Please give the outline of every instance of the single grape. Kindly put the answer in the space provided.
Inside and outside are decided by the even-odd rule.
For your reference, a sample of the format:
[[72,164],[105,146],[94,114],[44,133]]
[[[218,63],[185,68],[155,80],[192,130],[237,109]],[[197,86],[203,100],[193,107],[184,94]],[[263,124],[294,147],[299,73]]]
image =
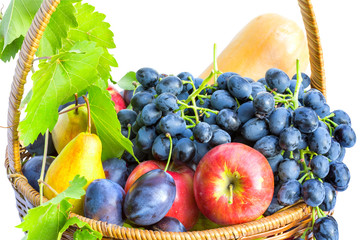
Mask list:
[[171,113],[160,119],[159,126],[160,129],[164,134],[169,133],[173,137],[177,135],[178,134],[180,134],[186,130],[186,125],[185,120],[178,115],[173,113]]
[[231,95],[228,91],[224,90],[217,90],[212,94],[210,99],[211,101],[211,105],[212,105],[214,109],[219,110],[226,108],[235,110],[237,105],[236,101]]
[[279,135],[279,144],[282,149],[289,151],[293,151],[298,148],[299,145],[301,140],[301,134],[299,130],[297,128],[293,127],[289,127],[282,130]]
[[339,157],[337,159],[333,159],[333,162],[342,162],[344,158],[346,153],[346,149],[343,147],[341,147],[341,151]]
[[193,142],[196,144],[196,154],[193,160],[194,163],[196,164],[200,163],[199,162],[203,157],[211,148],[210,144],[208,143],[200,143],[196,141]]
[[203,121],[211,125],[212,124],[216,124],[216,120],[217,114],[210,112],[206,113],[208,114],[208,116],[205,114],[204,113],[203,120]]
[[256,81],[258,82],[264,85],[264,86],[267,85],[265,78],[261,78]]
[[268,126],[265,120],[264,119],[254,118],[253,118],[248,121],[240,128],[241,134],[246,140],[254,142],[265,136],[269,134]]
[[308,146],[307,142],[308,136],[307,134],[301,133],[301,139],[298,146],[298,149],[306,149]]
[[253,101],[249,101],[242,104],[240,106],[236,111],[238,117],[241,123],[244,123],[251,119],[255,117],[255,110],[253,106]]
[[254,99],[256,97],[258,93],[262,92],[266,92],[266,88],[265,87],[262,83],[258,82],[252,82],[251,84],[252,90],[251,95]]
[[[141,151],[141,150],[136,146],[135,138],[131,140],[133,147],[133,152],[136,158],[141,162],[147,159],[147,154]],[[124,153],[122,157],[126,162],[130,163],[134,163],[136,162],[135,158],[129,153],[130,152],[124,151]]]
[[284,93],[286,89],[290,86],[290,80],[286,73],[280,69],[272,68],[268,70],[267,71],[265,77],[266,82],[268,87],[279,93]]
[[340,125],[341,124],[346,124],[351,126],[351,120],[349,116],[345,111],[341,110],[336,110],[331,113],[333,113],[336,115],[330,118],[330,119],[336,123]]
[[337,223],[335,219],[331,216],[325,216],[327,217],[318,218],[315,222],[313,228],[314,237],[318,240],[339,240],[338,224]]
[[141,119],[144,125],[147,126],[151,126],[155,124],[161,118],[162,114],[162,112],[158,109],[154,103],[150,103],[150,104],[145,105],[141,112]]
[[137,113],[135,111],[128,109],[122,109],[117,113],[117,117],[122,127],[127,127],[128,124],[132,124],[131,125],[135,122],[137,117]]
[[213,147],[223,144],[232,142],[231,141],[231,136],[225,131],[221,129],[215,129],[217,130],[213,130],[213,134],[211,140],[210,139],[209,144]]
[[217,125],[218,125],[223,129],[227,131],[237,131],[241,123],[235,112],[229,109],[223,109],[217,114],[216,121]]
[[263,154],[266,158],[275,156],[276,155],[280,152],[279,141],[278,137],[272,135],[268,135],[268,136],[263,137],[256,142],[254,146],[254,149],[258,150],[259,152]]
[[212,132],[211,127],[208,123],[204,122],[200,122],[194,127],[193,131],[193,135],[196,141],[200,142],[201,143],[206,143],[210,141],[212,137]]
[[247,99],[248,99],[251,94],[252,90],[252,87],[250,83],[246,80],[238,75],[233,75],[235,76],[231,76],[227,81],[227,88],[231,95],[238,99],[238,100],[243,101]]
[[153,143],[157,135],[155,131],[155,127],[151,126],[144,126],[139,129],[138,134],[137,134],[135,139],[135,143],[140,150],[145,153],[149,153],[151,152]]
[[277,197],[279,204],[283,205],[284,206],[292,205],[293,204],[299,200],[301,196],[301,184],[296,180],[292,179],[292,180],[287,181],[281,185],[281,186],[278,192]]
[[181,101],[185,100],[189,97],[189,93],[187,92],[184,92],[180,93],[178,96],[177,94],[177,99]]
[[317,128],[314,132],[310,133],[308,137],[308,142],[309,148],[310,150],[319,154],[326,154],[329,150],[331,146],[331,137],[329,133],[326,129],[322,128]]
[[350,148],[354,146],[356,142],[356,135],[354,131],[349,125],[345,124],[339,124],[335,129],[334,134],[334,138],[339,142],[341,146],[346,148]]
[[168,159],[168,156],[170,152],[170,142],[169,138],[166,137],[165,134],[160,134],[162,135],[157,136],[154,141],[152,147],[152,153],[153,157],[157,160],[163,161]]
[[300,173],[300,167],[298,163],[294,160],[285,159],[284,161],[280,162],[279,166],[278,167],[278,175],[281,180],[285,182],[286,181],[294,179],[295,180],[299,177]]
[[255,82],[252,78],[246,77],[242,77],[250,83],[250,84]]
[[269,129],[271,133],[275,135],[279,135],[281,131],[285,128],[289,127],[291,123],[291,114],[289,110],[283,107],[281,107],[274,109],[274,110],[270,115],[268,119],[269,121]]
[[264,216],[269,216],[273,214],[283,208],[284,206],[279,204],[278,200],[275,195],[272,200],[269,206],[266,211],[265,210]]
[[331,164],[330,163],[330,167],[329,172],[325,179],[328,182],[338,191],[344,191],[347,189],[351,176],[350,177],[350,172],[348,168],[344,163],[340,162],[335,162]]
[[309,107],[315,110],[321,108],[326,102],[326,100],[324,96],[320,91],[315,89],[311,89],[305,93],[303,101],[305,107]]
[[236,75],[240,76],[236,73],[232,72],[226,72],[218,76],[217,80],[218,88],[218,89],[227,90],[227,82],[229,78],[235,75]]
[[181,93],[183,89],[183,85],[181,80],[178,77],[174,76],[170,76],[163,78],[156,86],[156,93],[159,95],[163,93],[167,92],[171,93],[176,96],[180,94]]
[[336,202],[336,191],[334,187],[329,183],[328,182],[324,182],[325,193],[325,197],[323,202],[318,206],[324,211],[330,211],[335,208]]
[[329,162],[328,158],[322,155],[316,155],[311,159],[310,164],[311,170],[317,177],[322,178],[326,177],[329,171]]
[[313,207],[317,207],[318,206],[324,201],[325,197],[325,189],[323,183],[316,179],[309,179],[303,183],[301,191],[302,196],[306,204]]
[[153,102],[154,98],[154,96],[150,93],[146,91],[142,92],[139,92],[134,95],[131,100],[131,104],[135,112],[140,112],[143,108],[143,107],[152,102]]
[[275,102],[274,97],[271,93],[265,92],[261,92],[255,97],[253,102],[256,115],[260,117],[265,117],[269,116],[274,109],[275,107]]
[[281,161],[282,162],[284,160],[283,155],[281,155],[280,153],[272,157],[268,157],[267,159],[274,174],[278,172],[278,167]]
[[333,138],[331,140],[331,146],[329,150],[325,155],[327,157],[331,160],[335,160],[338,159],[341,153],[342,149],[341,145]]
[[211,109],[212,107],[211,108],[211,103],[210,99],[198,99],[196,102],[196,104],[198,107]]
[[310,108],[306,107],[298,107],[294,112],[293,118],[294,126],[299,129],[302,133],[310,133],[315,131],[318,127],[319,123],[317,114]]
[[144,88],[148,88],[155,87],[158,81],[159,77],[159,75],[157,71],[151,68],[140,68],[136,73],[136,78],[139,82]]
[[[182,80],[187,80],[187,81],[191,80],[191,82],[194,78],[192,74],[188,72],[182,72],[178,74],[177,77]],[[190,85],[191,87],[191,84]]]
[[[310,78],[307,74],[303,73],[301,73],[302,81],[303,82],[301,82],[304,88],[304,89],[308,87],[309,86],[311,82]],[[297,74],[296,74],[291,78],[294,79],[296,80],[297,78]]]
[[196,151],[196,145],[194,142],[187,138],[183,138],[179,140],[176,145],[173,149],[172,155],[172,159],[175,161],[189,162],[195,157]]
[[170,93],[161,93],[155,100],[155,104],[157,108],[163,112],[171,112],[179,108],[178,104],[177,103],[178,100],[176,96]]
[[320,118],[323,118],[329,115],[330,115],[330,109],[329,105],[325,103],[323,106],[317,109],[314,109],[317,114]]

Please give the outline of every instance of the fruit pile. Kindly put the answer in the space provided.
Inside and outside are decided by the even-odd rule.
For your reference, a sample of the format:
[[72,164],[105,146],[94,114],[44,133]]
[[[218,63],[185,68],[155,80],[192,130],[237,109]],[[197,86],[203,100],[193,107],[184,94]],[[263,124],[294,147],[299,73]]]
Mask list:
[[[349,116],[342,110],[331,111],[322,92],[310,88],[310,78],[304,73],[295,74],[291,80],[282,70],[274,68],[268,70],[263,78],[255,81],[232,72],[221,73],[214,70],[207,79],[194,78],[189,72],[182,72],[176,76],[161,74],[151,68],[141,68],[136,73],[135,90],[124,91],[124,99],[130,106],[117,112],[123,135],[132,141],[134,154],[125,151],[121,159],[111,158],[102,163],[106,179],[96,179],[88,186],[84,202],[84,216],[114,224],[166,231],[183,231],[194,229],[199,217],[223,226],[254,220],[262,216],[270,215],[301,200],[313,208],[313,222],[310,228],[317,239],[339,239],[336,220],[327,214],[335,207],[337,193],[347,189],[350,178],[349,170],[344,162],[345,149],[354,146],[356,139]],[[38,189],[37,180],[39,176],[27,170],[41,167],[40,158],[33,157],[24,165],[23,171],[33,188]],[[206,84],[213,76],[216,81],[213,85]],[[29,152],[37,146],[33,145],[28,147]],[[27,167],[31,164],[38,167]]]

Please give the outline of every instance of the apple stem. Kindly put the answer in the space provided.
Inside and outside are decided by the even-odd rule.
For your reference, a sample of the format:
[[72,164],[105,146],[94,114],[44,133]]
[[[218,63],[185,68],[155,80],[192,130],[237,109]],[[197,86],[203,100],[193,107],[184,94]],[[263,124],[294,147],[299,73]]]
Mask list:
[[171,160],[172,150],[172,144],[173,146],[172,142],[172,139],[170,133],[166,133],[165,137],[166,136],[168,139],[169,137],[170,145],[169,155],[168,158],[167,163],[164,170],[166,172],[169,166],[170,160]]
[[[78,94],[77,93],[73,94],[75,95],[75,108],[78,104]],[[78,114],[78,108],[75,109],[75,114]]]
[[233,202],[233,184],[230,184],[229,187],[230,195],[228,201],[229,204],[232,204]]
[[91,119],[90,106],[88,98],[85,96],[83,96],[84,99],[86,103],[88,115],[88,127],[87,132],[90,133],[91,133]]

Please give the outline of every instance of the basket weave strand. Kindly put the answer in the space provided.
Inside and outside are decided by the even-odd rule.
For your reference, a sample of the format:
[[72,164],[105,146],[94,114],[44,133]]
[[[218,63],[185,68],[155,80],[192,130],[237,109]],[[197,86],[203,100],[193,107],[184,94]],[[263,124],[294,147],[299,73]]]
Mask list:
[[[22,46],[20,52],[15,71],[9,100],[8,119],[8,126],[14,126],[8,129],[8,144],[6,154],[5,165],[9,174],[9,179],[15,191],[16,202],[20,217],[23,218],[26,214],[28,209],[39,205],[40,199],[39,193],[30,186],[21,172],[21,164],[23,160],[29,157],[20,146],[18,128],[20,113],[19,108],[24,91],[27,76],[32,66],[34,56],[39,46],[40,40],[50,20],[52,14],[60,2],[60,0],[44,0],[31,25],[26,35]],[[153,239],[241,239],[246,240],[255,239],[263,237],[274,240],[278,240],[300,235],[308,225],[310,220],[311,208],[304,203],[298,203],[285,210],[259,220],[237,225],[215,229],[200,231],[196,231],[181,233],[174,233],[153,231],[130,228],[126,228],[90,219],[71,213],[71,216],[75,216],[87,223],[94,229],[103,234],[103,236],[115,239],[144,239],[148,240]],[[320,90],[324,95],[326,94],[324,64],[318,29],[314,13],[313,7],[310,0],[298,0],[306,31],[309,49],[311,72],[311,86]],[[75,228],[71,228],[63,234],[63,239],[71,240]]]

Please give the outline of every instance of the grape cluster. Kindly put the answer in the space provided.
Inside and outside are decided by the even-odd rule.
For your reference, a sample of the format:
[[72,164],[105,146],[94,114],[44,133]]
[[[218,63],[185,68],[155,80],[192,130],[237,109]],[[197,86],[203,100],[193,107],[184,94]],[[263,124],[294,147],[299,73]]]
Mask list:
[[310,78],[304,73],[294,75],[291,80],[282,70],[274,68],[268,70],[263,78],[255,81],[232,72],[221,73],[215,72],[216,84],[208,85],[208,79],[194,78],[189,72],[181,72],[177,76],[161,74],[151,68],[141,68],[135,73],[139,84],[134,91],[131,100],[132,110],[127,109],[119,111],[118,118],[122,127],[122,134],[133,142],[136,159],[126,152],[122,157],[128,162],[143,161],[149,159],[165,161],[170,155],[173,161],[180,161],[195,169],[201,158],[214,146],[231,142],[239,142],[253,147],[266,157],[273,171],[275,179],[275,190],[272,202],[265,214],[270,215],[284,207],[293,204],[302,199],[309,205],[318,216],[318,220],[313,219],[313,229],[316,239],[338,239],[337,223],[334,218],[327,216],[326,212],[331,211],[336,203],[336,193],[347,189],[350,178],[349,170],[343,161],[346,149],[355,145],[356,136],[351,126],[351,119],[345,111],[337,110],[331,112],[324,96],[320,91],[310,88]]

